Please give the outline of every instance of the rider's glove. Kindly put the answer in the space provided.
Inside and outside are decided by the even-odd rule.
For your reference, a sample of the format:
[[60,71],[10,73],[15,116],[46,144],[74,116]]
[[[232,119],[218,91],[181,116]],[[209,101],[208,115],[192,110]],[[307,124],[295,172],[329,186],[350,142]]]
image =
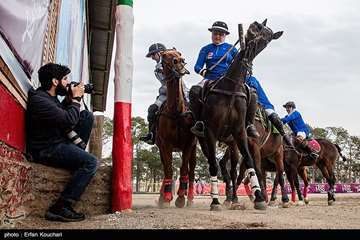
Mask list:
[[203,77],[205,77],[207,70],[208,69],[203,69],[198,73]]

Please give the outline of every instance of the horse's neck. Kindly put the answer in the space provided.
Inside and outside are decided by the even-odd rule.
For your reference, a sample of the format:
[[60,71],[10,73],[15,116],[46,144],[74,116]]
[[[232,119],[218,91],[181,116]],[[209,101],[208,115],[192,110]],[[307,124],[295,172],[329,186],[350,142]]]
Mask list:
[[234,61],[232,63],[228,69],[225,75],[225,77],[221,84],[220,82],[219,84],[219,88],[230,91],[240,91],[245,81],[247,70],[243,64],[242,65],[242,60],[241,53],[238,53],[235,57]]
[[182,86],[182,82],[181,78],[175,78],[177,79],[172,79],[169,81],[167,81],[167,96],[166,111],[173,114],[186,111],[185,110],[185,106],[183,92]]

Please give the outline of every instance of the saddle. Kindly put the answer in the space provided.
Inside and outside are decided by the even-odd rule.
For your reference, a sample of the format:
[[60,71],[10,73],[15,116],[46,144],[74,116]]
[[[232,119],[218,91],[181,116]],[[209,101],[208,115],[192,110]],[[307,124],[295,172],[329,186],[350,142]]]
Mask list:
[[305,140],[307,141],[307,146],[314,152],[319,153],[321,151],[321,147],[317,140],[314,139]]

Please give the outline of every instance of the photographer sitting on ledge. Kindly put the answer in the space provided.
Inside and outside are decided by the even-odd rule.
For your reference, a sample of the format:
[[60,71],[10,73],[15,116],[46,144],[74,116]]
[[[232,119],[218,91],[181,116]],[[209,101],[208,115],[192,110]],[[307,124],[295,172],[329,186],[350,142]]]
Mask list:
[[[96,157],[85,151],[86,145],[89,139],[93,123],[93,116],[91,112],[85,110],[80,112],[80,101],[83,96],[85,87],[83,83],[77,84],[69,84],[68,75],[71,71],[68,67],[52,63],[48,63],[39,69],[38,74],[41,85],[37,90],[30,89],[28,95],[27,118],[26,122],[27,126],[27,151],[34,162],[58,168],[62,168],[73,171],[73,176],[66,186],[58,200],[50,207],[46,213],[45,218],[54,221],[62,221],[66,222],[75,221],[80,221],[85,219],[85,214],[76,212],[71,206],[79,199],[97,170],[97,161]],[[56,96],[65,96],[68,100],[61,103]]]

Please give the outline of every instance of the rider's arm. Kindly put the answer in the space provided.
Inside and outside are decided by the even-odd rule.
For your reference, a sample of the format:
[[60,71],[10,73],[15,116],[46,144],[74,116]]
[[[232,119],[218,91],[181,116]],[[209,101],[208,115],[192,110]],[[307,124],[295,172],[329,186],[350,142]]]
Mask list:
[[281,119],[284,124],[285,124],[294,120],[299,116],[295,113],[297,112],[294,112],[290,114]]
[[205,63],[206,59],[207,52],[205,47],[203,47],[200,51],[198,58],[194,67],[195,72],[199,74],[203,67]]

